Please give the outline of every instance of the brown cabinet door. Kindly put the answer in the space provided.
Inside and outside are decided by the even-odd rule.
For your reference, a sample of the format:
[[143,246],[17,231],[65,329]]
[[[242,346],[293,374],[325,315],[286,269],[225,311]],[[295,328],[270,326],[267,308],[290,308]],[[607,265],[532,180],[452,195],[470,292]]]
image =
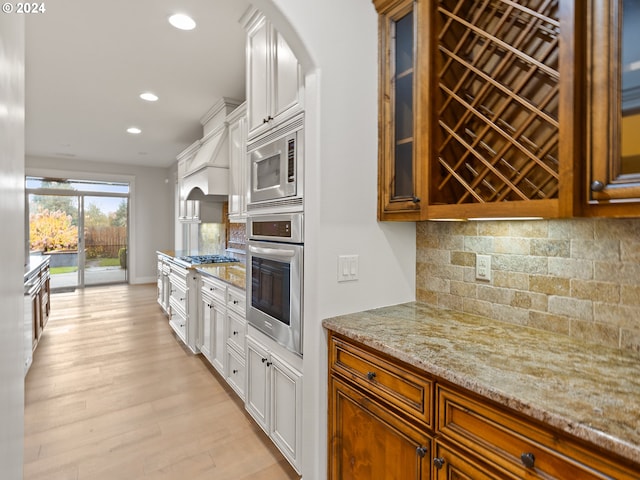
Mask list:
[[466,455],[457,453],[456,450],[436,441],[433,461],[434,480],[493,480],[512,477],[499,476],[471,459]]
[[419,44],[419,13],[424,2],[408,0],[373,0],[379,14],[379,195],[378,216],[380,220],[419,220],[423,218],[422,197],[425,183],[421,149],[423,140],[419,124],[422,86],[418,78],[419,66],[426,59]]
[[429,478],[430,438],[408,423],[361,392],[335,377],[331,377],[329,433],[329,466],[330,478],[334,480],[421,480]]
[[638,138],[638,127],[640,123],[640,53],[637,32],[640,21],[640,9],[636,0],[602,0],[592,3],[592,10],[589,15],[587,53],[588,104],[590,109],[587,113],[589,135],[588,152],[589,167],[586,186],[587,200],[593,214],[603,216],[640,216],[640,142]]

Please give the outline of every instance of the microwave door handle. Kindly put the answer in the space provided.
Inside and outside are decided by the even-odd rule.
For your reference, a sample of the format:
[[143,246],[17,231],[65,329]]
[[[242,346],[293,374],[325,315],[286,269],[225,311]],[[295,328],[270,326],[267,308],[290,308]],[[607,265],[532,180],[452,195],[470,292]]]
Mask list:
[[290,258],[294,257],[296,252],[294,250],[284,249],[265,248],[252,246],[249,246],[249,251],[252,253],[260,254],[264,255],[268,255],[285,258]]

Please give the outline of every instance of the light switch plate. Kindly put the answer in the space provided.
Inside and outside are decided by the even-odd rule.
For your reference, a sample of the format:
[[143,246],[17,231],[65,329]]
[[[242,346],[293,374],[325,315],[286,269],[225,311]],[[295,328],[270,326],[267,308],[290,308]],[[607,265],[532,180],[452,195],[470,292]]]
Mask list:
[[491,279],[491,255],[484,255],[476,254],[476,279],[490,281]]
[[337,278],[338,282],[341,282],[358,280],[359,264],[359,255],[339,255],[338,258],[338,273]]

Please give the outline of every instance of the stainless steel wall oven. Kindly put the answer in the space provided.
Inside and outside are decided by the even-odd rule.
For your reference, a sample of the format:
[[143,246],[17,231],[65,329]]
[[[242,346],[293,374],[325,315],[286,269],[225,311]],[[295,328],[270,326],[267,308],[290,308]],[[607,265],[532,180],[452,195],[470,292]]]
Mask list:
[[302,355],[302,335],[303,261],[303,213],[296,212],[270,215],[256,215],[247,219],[248,250],[247,255],[247,315],[249,324],[253,326],[296,354]]

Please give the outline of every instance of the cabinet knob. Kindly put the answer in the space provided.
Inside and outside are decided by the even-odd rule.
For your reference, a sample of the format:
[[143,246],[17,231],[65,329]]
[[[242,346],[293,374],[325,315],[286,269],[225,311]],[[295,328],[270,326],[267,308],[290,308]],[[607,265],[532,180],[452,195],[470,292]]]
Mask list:
[[272,362],[266,362],[266,366],[268,367],[272,365]]
[[595,192],[599,192],[604,190],[605,186],[602,181],[596,180],[592,182],[591,186],[591,190]]
[[233,335],[235,336],[238,335],[239,332],[237,331],[233,331]]
[[237,374],[238,372],[238,370],[237,369],[233,369],[233,374]]
[[261,359],[262,363],[263,363],[267,362],[267,358],[263,358]]
[[368,380],[372,380],[376,377],[376,373],[374,372],[368,372],[367,375]]
[[445,462],[444,458],[440,457],[437,457],[433,459],[433,463],[436,468],[436,469],[440,470],[444,466]]
[[239,301],[238,303],[238,300],[234,300],[233,303],[234,305],[238,305]]
[[420,201],[421,201],[419,197],[414,196],[412,199],[413,202],[416,203],[420,203]]
[[535,462],[535,458],[534,454],[529,452],[524,452],[526,453],[522,453],[520,457],[522,462],[525,467],[530,468],[534,468]]
[[422,458],[426,455],[427,451],[427,448],[422,446],[418,447],[417,447],[416,451],[419,457]]

